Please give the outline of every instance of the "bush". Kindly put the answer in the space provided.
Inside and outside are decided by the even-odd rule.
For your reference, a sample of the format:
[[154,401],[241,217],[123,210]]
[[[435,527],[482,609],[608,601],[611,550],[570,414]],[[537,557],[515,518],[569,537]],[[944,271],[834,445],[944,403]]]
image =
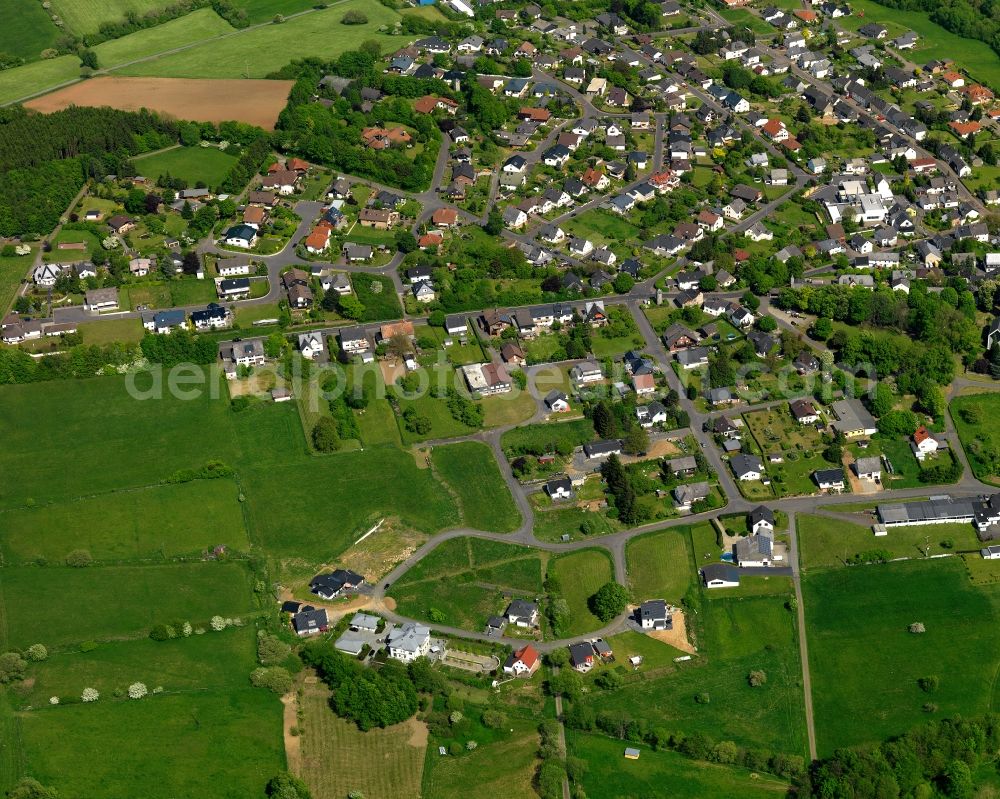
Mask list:
[[908,629],[910,633],[917,634],[925,633],[926,629],[924,624],[920,622],[916,622],[909,625]]
[[88,687],[83,689],[81,697],[81,702],[88,703],[98,701],[99,697],[99,692],[95,689]]
[[341,443],[339,435],[338,425],[334,419],[326,416],[322,416],[317,421],[312,431],[311,437],[314,448],[320,452],[333,452],[339,450]]
[[506,726],[506,717],[502,712],[495,710],[488,710],[483,713],[481,720],[483,725],[489,729],[500,729]]
[[43,644],[37,643],[30,646],[25,653],[28,660],[35,662],[40,662],[46,660],[48,656],[47,648]]
[[128,689],[128,695],[130,699],[137,700],[145,697],[148,693],[148,688],[143,682],[137,682],[130,685]]
[[748,684],[752,687],[760,687],[767,683],[767,674],[762,670],[752,670],[748,676]]
[[66,556],[65,561],[66,565],[75,568],[83,568],[92,564],[93,560],[91,553],[85,549],[78,549],[71,552]]
[[363,25],[368,23],[368,18],[362,11],[352,10],[344,14],[344,15],[341,19],[341,24],[348,25]]
[[458,741],[453,741],[449,746],[448,750],[450,754],[454,756],[462,753],[463,749],[462,745]]
[[292,687],[292,678],[290,674],[286,669],[279,667],[264,668],[256,668],[251,674],[250,681],[256,687],[266,688],[276,694],[281,695],[288,693]]
[[168,640],[172,637],[170,628],[164,624],[156,624],[151,630],[149,634],[150,639],[157,641],[164,641]]
[[291,649],[289,645],[277,637],[262,630],[258,632],[258,640],[257,653],[259,662],[264,666],[273,666],[283,661],[289,656]]
[[917,681],[919,688],[926,693],[932,693],[938,689],[940,681],[939,677],[935,675],[925,677],[919,678]]

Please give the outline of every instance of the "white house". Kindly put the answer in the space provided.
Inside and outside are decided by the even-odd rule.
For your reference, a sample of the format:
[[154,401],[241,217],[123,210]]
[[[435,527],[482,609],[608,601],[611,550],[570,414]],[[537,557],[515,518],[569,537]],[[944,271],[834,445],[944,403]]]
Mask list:
[[324,348],[322,335],[318,332],[311,332],[298,335],[298,341],[299,349],[303,357],[312,360],[317,355],[322,352]]
[[427,626],[412,622],[408,622],[390,632],[386,637],[388,647],[389,657],[405,662],[409,662],[426,655],[430,649],[430,630]]

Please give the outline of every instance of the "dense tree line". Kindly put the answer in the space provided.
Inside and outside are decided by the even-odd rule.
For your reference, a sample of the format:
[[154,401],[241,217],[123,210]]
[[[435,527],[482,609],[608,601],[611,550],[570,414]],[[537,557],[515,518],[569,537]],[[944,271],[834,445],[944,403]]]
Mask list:
[[158,335],[148,334],[141,341],[142,353],[149,362],[160,364],[168,368],[183,363],[188,363],[206,365],[214,363],[217,357],[217,345],[212,338],[195,334],[185,329],[179,329],[171,333]]

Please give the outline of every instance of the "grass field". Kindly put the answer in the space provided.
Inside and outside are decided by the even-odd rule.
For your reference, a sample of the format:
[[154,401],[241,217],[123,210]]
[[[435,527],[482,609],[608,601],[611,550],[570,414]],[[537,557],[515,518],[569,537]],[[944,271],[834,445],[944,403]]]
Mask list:
[[[132,799],[137,796],[156,797],[198,796],[208,799],[236,799],[262,795],[267,780],[286,767],[281,735],[282,704],[266,690],[247,688],[226,692],[206,691],[178,696],[151,696],[139,701],[100,701],[89,705],[79,704],[35,711],[20,718],[23,746],[32,776],[59,791],[66,798],[96,796],[106,799]],[[81,743],[69,747],[67,740]]]
[[[994,682],[1000,659],[1000,639],[995,635],[999,594],[995,586],[981,588],[971,585],[958,558],[826,571],[808,575],[803,583],[819,750],[821,757],[835,748],[882,740],[917,726],[929,716],[922,708],[928,702],[938,707],[935,717],[978,717],[995,709]],[[940,686],[932,693],[924,693],[917,685],[918,678],[940,676]],[[919,621],[927,627],[924,634],[909,634],[908,625]]]
[[693,578],[688,530],[684,528],[674,528],[666,531],[647,534],[630,540],[626,547],[626,559],[630,586],[634,601],[639,602],[658,597],[678,604],[691,585]]
[[393,799],[398,796],[419,796],[426,748],[426,727],[416,719],[390,727],[361,732],[356,725],[335,715],[328,705],[329,693],[323,684],[306,685],[300,706],[303,711],[301,742],[302,760],[301,777],[310,788],[314,799],[341,799],[353,791],[360,791],[366,799]]
[[37,249],[33,246],[31,255],[6,257],[0,256],[0,312],[5,314],[11,306],[19,286],[33,264],[33,256]]
[[397,319],[402,316],[402,308],[392,280],[384,276],[364,273],[354,273],[351,277],[352,286],[358,299],[365,308],[362,321],[367,322]]
[[493,453],[487,445],[476,442],[462,442],[432,449],[432,460],[434,468],[456,495],[465,524],[475,529],[496,532],[511,532],[520,525],[521,518],[510,492],[501,474]]
[[70,651],[55,654],[33,671],[34,681],[25,701],[36,708],[46,706],[50,697],[59,696],[63,702],[79,697],[84,687],[92,687],[99,691],[104,702],[128,702],[126,695],[128,685],[135,681],[144,682],[149,688],[160,687],[168,694],[210,690],[243,689],[247,684],[247,676],[255,666],[255,632],[251,626],[160,642],[144,639],[132,641],[106,643],[89,652]]
[[614,578],[611,560],[606,551],[597,549],[586,549],[556,557],[550,566],[561,583],[561,590],[570,610],[570,622],[566,631],[566,635],[577,635],[601,628],[603,624],[589,609],[588,600],[603,585]]
[[[3,601],[2,641],[5,647],[25,647],[40,640],[51,648],[91,641],[146,635],[153,625],[181,619],[205,626],[213,615],[238,616],[251,609],[249,574],[240,563],[185,563],[150,566],[113,566],[82,568],[58,567],[11,567],[0,571],[0,595]],[[39,608],[45,608],[46,623],[38,625]]]
[[101,24],[108,22],[118,22],[131,12],[140,16],[147,12],[163,8],[162,0],[112,0],[98,4],[92,3],[85,0],[52,0],[52,10],[60,16],[71,31],[79,35],[97,32]]
[[100,345],[114,342],[137,343],[141,340],[145,332],[139,319],[107,319],[97,321],[80,323],[78,329],[84,343],[90,345]]
[[53,46],[61,34],[40,3],[21,0],[0,0],[0,12],[3,16],[5,23],[0,34],[0,51],[27,60],[36,60],[42,51]]
[[423,799],[452,799],[457,796],[466,799],[494,799],[499,796],[515,799],[536,799],[537,794],[531,786],[537,762],[538,734],[534,721],[509,717],[505,731],[510,730],[504,737],[479,746],[475,751],[456,757],[442,757],[432,748],[428,748],[422,794]]
[[[397,604],[397,610],[402,614],[474,630],[482,629],[488,617],[502,612],[506,603],[501,590],[513,591],[524,597],[535,598],[542,590],[542,561],[538,552],[529,548],[472,538],[458,538],[445,541],[426,556],[392,586],[391,593]],[[445,581],[449,587],[446,593],[440,589]]]
[[[680,664],[666,673],[628,684],[618,691],[594,693],[591,701],[596,711],[615,710],[683,734],[703,733],[713,741],[731,740],[741,745],[804,756],[806,748],[805,722],[794,614],[785,609],[783,597],[720,597],[714,594],[706,597],[696,613],[688,616],[699,652],[691,662]],[[767,675],[766,685],[752,689],[746,680],[750,670],[763,669]],[[694,698],[707,693],[709,701],[701,704]]]
[[674,799],[699,799],[710,796],[746,799],[777,799],[786,795],[790,786],[775,779],[740,768],[718,765],[692,760],[672,751],[654,751],[642,746],[640,760],[634,761],[623,758],[625,742],[601,736],[573,732],[566,737],[569,755],[583,760],[588,764],[582,784],[588,796],[611,796],[607,792],[608,786],[614,785],[614,796],[653,796],[668,795]]
[[237,158],[214,147],[196,147],[175,148],[135,160],[136,169],[143,175],[154,179],[166,174],[186,181],[193,186],[200,180],[210,187],[218,186],[226,176]]
[[[399,18],[396,12],[381,5],[361,0],[350,0],[326,10],[307,14],[279,25],[267,25],[232,36],[220,41],[208,42],[171,55],[125,68],[118,74],[144,76],[228,78],[261,78],[285,65],[291,52],[298,58],[313,56],[327,59],[332,58],[366,40],[377,40],[387,52],[405,45],[406,40],[380,33],[378,29],[385,25],[392,27]],[[344,26],[339,21],[350,9],[363,10],[369,21],[364,25]]]
[[[58,564],[72,549],[85,548],[98,560],[118,560],[138,558],[162,558],[193,554],[221,543],[237,551],[245,551],[249,545],[238,498],[238,490],[232,480],[204,480],[107,494],[75,501],[0,512],[0,523],[5,531],[0,546],[4,564],[23,564],[41,559]],[[192,524],[191,512],[194,507],[201,517],[211,519],[211,525]]]
[[[160,400],[141,401],[130,397],[123,378],[97,378],[85,380],[48,382],[4,387],[0,392],[0,434],[6,443],[0,455],[0,471],[18,478],[0,485],[0,507],[14,507],[90,495],[114,489],[147,485],[168,477],[179,469],[199,467],[211,460],[232,461],[235,447],[229,420],[231,413],[225,403],[208,399],[207,395],[187,402],[167,396]],[[86,458],[86,468],[80,468],[82,456]],[[139,380],[136,385],[149,388]]]
[[[940,555],[955,551],[977,551],[981,547],[971,524],[920,525],[909,527],[891,527],[886,536],[875,538],[870,527],[824,516],[803,514],[797,518],[802,565],[806,569],[844,566],[846,559],[860,553],[876,549],[888,551],[893,558],[923,558],[927,547],[931,556]],[[951,542],[950,548],[941,546],[942,542]]]
[[563,535],[569,535],[571,540],[578,540],[584,536],[582,530],[584,525],[596,535],[604,535],[621,530],[621,524],[615,520],[610,520],[603,513],[582,508],[555,508],[557,509],[535,512],[533,533],[541,541],[560,541]]
[[997,482],[997,470],[989,453],[1000,451],[1000,427],[994,422],[1000,414],[1000,393],[982,393],[956,397],[950,404],[950,411],[962,444],[974,473],[979,479]]

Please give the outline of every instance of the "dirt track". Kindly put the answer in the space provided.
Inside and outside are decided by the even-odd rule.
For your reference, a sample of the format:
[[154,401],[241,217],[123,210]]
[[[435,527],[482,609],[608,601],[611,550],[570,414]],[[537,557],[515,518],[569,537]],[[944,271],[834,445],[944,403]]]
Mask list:
[[145,108],[156,111],[167,117],[205,122],[241,121],[271,130],[286,103],[293,81],[122,77],[96,77],[25,102],[25,106],[44,113],[49,113],[73,106],[111,107],[116,109],[133,111]]

